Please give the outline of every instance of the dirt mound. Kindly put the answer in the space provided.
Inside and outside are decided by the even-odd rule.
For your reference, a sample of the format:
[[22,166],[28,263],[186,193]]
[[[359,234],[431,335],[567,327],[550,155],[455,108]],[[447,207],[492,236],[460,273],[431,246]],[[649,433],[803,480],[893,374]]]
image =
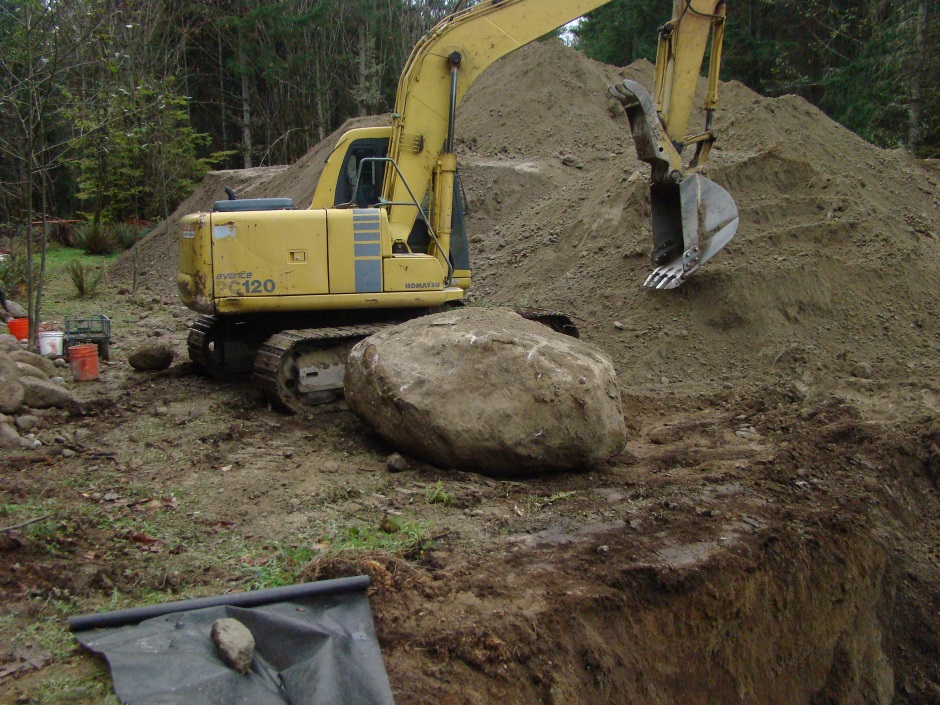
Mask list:
[[[650,229],[645,166],[636,160],[625,120],[605,94],[606,84],[624,75],[651,85],[651,68],[645,61],[620,70],[593,62],[553,42],[530,46],[496,66],[468,92],[459,124],[476,252],[474,297],[487,302],[557,308],[578,316],[588,339],[609,350],[627,384],[681,382],[691,391],[731,378],[762,377],[781,371],[808,387],[848,374],[859,361],[873,364],[876,377],[906,375],[910,368],[933,370],[938,310],[934,299],[939,261],[937,176],[901,151],[884,151],[868,144],[798,97],[763,98],[738,83],[723,84],[716,128],[722,135],[710,175],[732,193],[743,217],[737,239],[679,291],[651,293],[640,286],[649,270]],[[574,154],[576,162],[567,166],[557,157]]]

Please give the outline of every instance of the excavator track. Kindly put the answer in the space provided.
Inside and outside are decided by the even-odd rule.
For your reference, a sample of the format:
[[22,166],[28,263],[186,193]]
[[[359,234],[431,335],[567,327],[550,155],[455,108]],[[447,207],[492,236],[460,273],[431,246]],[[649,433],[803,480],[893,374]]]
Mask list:
[[260,343],[257,333],[253,334],[250,326],[241,321],[229,322],[210,315],[204,315],[197,319],[190,328],[187,344],[190,359],[202,372],[218,379],[226,379],[246,375],[251,372],[255,351]]
[[254,359],[254,379],[267,397],[287,409],[296,412],[301,412],[308,407],[333,401],[342,396],[345,360],[352,347],[361,340],[385,328],[391,327],[400,323],[391,321],[358,325],[288,330],[281,331],[273,335],[262,344]]

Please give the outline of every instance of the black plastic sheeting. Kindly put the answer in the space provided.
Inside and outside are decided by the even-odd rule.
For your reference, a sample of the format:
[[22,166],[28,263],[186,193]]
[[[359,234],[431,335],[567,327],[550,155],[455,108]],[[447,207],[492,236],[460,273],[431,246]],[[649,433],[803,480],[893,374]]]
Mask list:
[[[366,590],[368,579],[353,582],[341,580],[307,584],[321,588],[284,601],[250,607],[230,605],[200,606],[201,600],[192,601],[199,609],[178,611],[186,602],[162,606],[173,611],[132,625],[76,632],[76,638],[82,646],[104,657],[110,665],[115,692],[123,704],[142,705],[320,705],[344,703],[363,705],[393,705],[393,699],[375,632]],[[222,618],[236,618],[251,631],[257,645],[250,671],[244,676],[223,663],[210,636],[212,622]],[[257,601],[265,599],[265,594],[284,595],[283,589],[208,598]]]

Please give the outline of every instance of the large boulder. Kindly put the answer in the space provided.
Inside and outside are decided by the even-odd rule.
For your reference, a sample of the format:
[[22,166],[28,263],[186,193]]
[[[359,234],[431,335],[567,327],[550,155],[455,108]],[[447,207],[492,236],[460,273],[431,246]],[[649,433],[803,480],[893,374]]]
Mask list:
[[23,403],[31,408],[40,409],[53,407],[68,408],[76,402],[69,390],[48,380],[43,380],[29,376],[21,376],[19,381],[24,390],[24,396]]
[[167,345],[160,343],[153,343],[151,344],[146,344],[136,349],[128,358],[128,362],[135,370],[142,371],[157,371],[169,368],[174,358],[174,351]]
[[610,358],[600,349],[503,309],[466,308],[410,321],[367,338],[354,347],[348,359],[344,387],[348,405],[390,443],[403,452],[438,466],[507,477],[517,477],[594,467],[621,450],[625,442],[625,427],[615,372]]

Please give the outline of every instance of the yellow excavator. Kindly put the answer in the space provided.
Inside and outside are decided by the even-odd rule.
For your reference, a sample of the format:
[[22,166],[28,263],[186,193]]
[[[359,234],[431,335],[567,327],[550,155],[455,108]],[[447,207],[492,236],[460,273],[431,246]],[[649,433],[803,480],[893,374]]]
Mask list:
[[[391,127],[353,129],[342,136],[327,160],[309,209],[296,209],[290,199],[230,199],[214,203],[212,211],[188,215],[181,220],[181,260],[177,283],[184,305],[204,315],[191,326],[188,345],[192,362],[217,377],[251,372],[271,397],[293,410],[332,399],[341,392],[346,354],[356,342],[384,327],[460,303],[471,283],[470,259],[454,144],[456,110],[467,88],[496,60],[611,0],[487,0],[450,14],[417,43],[401,75]],[[657,289],[676,288],[734,237],[739,217],[731,195],[704,176],[707,157],[715,138],[711,123],[716,101],[725,13],[724,0],[674,0],[673,18],[661,27],[654,96],[629,79],[609,89],[624,106],[640,159],[650,164],[654,270],[644,284]],[[711,45],[704,131],[685,135],[708,41]],[[544,312],[522,312],[563,332],[578,335],[573,323],[563,315]],[[685,145],[695,145],[695,153],[686,167],[680,155]]]

